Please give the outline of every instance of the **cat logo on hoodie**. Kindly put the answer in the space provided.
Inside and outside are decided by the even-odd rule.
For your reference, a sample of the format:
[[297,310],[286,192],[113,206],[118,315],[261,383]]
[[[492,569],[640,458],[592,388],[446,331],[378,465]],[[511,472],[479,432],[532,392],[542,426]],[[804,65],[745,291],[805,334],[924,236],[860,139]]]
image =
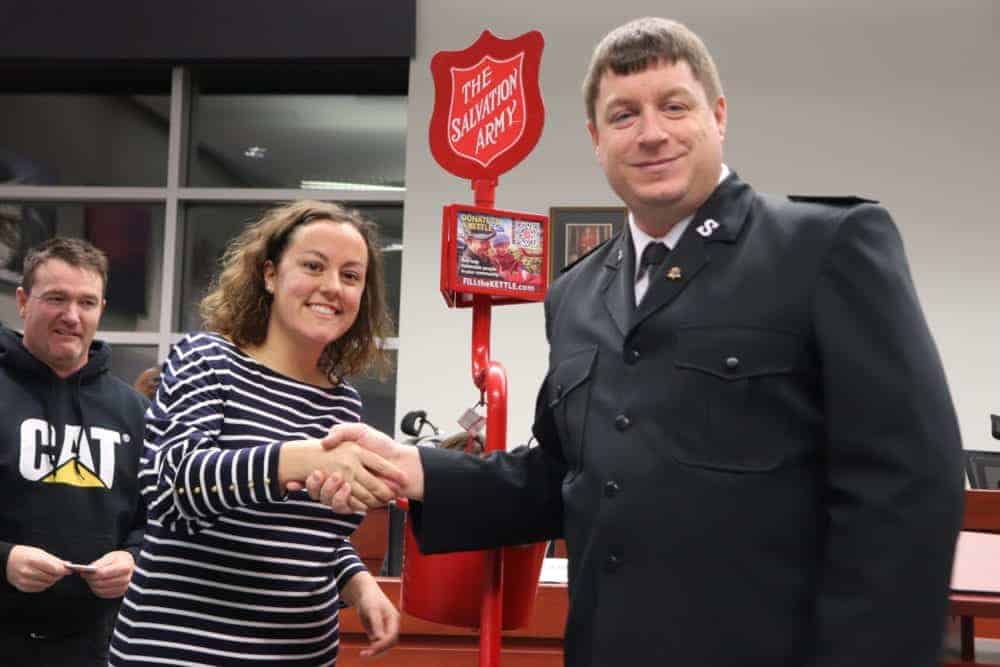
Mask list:
[[[93,426],[85,430],[76,425],[66,425],[61,441],[57,440],[55,429],[42,419],[32,418],[22,422],[20,430],[20,452],[19,469],[23,478],[29,481],[64,484],[80,487],[93,487],[107,490],[113,487],[117,445],[129,439],[121,433],[105,428]],[[53,467],[53,456],[56,462]]]

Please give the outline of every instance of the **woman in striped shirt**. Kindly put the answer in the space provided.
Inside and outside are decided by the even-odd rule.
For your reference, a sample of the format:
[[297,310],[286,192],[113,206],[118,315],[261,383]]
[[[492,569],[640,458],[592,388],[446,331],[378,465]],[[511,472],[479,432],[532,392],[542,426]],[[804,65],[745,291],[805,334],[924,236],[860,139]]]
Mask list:
[[389,500],[395,492],[377,476],[403,481],[395,467],[357,447],[340,447],[327,452],[322,441],[334,424],[361,421],[361,398],[344,378],[385,359],[377,344],[388,329],[382,271],[375,225],[336,204],[304,201],[274,209],[244,231],[226,251],[220,276],[200,307],[209,333],[188,335],[174,347],[163,368],[161,384],[149,410],[140,483],[149,518],[145,540],[113,634],[110,665],[220,665],[258,663],[286,666],[331,665],[337,660],[340,600],[356,607],[372,642],[361,654],[373,656],[393,646],[398,636],[399,615],[347,541],[363,514],[337,514],[301,491],[303,481],[315,469],[345,480],[338,502],[360,509]]

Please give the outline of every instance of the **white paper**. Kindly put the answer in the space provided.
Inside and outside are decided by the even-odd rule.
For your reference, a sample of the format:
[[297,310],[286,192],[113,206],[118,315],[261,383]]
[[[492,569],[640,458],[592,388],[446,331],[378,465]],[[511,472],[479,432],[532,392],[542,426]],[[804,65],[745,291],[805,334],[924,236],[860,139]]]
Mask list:
[[540,582],[557,583],[567,583],[568,579],[568,559],[564,558],[544,558],[540,576]]

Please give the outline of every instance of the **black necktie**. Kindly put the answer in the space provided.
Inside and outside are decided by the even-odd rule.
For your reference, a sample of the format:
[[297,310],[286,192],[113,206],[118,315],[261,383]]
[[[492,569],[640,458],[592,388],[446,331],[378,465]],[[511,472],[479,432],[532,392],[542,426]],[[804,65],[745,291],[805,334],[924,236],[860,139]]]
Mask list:
[[636,281],[637,282],[643,278],[649,270],[663,262],[669,251],[666,245],[661,242],[653,242],[648,244],[643,251],[639,265]]

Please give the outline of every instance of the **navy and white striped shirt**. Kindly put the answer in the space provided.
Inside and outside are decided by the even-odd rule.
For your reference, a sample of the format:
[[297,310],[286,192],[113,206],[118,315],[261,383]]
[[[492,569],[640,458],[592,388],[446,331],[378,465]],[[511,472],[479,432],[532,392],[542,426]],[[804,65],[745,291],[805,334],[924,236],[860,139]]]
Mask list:
[[189,334],[174,347],[166,363],[157,395],[146,416],[146,439],[139,484],[148,509],[148,524],[143,546],[112,637],[110,665],[222,665],[267,662],[273,665],[328,665],[335,661],[338,647],[338,590],[364,566],[347,538],[359,524],[363,515],[339,515],[300,492],[285,496],[277,480],[278,456],[282,442],[323,437],[335,423],[360,421],[361,401],[356,390],[344,383],[334,388],[321,388],[295,381],[259,364],[218,334]]

